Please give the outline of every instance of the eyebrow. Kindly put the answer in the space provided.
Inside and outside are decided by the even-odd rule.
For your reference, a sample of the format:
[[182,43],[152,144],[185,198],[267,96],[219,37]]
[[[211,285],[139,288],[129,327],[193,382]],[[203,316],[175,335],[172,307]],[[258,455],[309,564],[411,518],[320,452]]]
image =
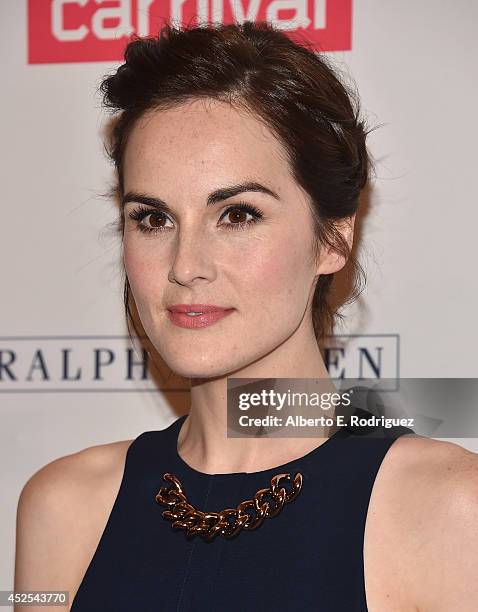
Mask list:
[[[280,199],[276,192],[265,186],[257,182],[250,181],[222,188],[220,188],[210,193],[207,198],[206,206],[211,206],[244,192],[262,192],[280,201]],[[167,212],[172,212],[166,202],[159,198],[131,191],[123,196],[121,203],[122,208],[129,202],[135,202],[140,203],[161,209]]]

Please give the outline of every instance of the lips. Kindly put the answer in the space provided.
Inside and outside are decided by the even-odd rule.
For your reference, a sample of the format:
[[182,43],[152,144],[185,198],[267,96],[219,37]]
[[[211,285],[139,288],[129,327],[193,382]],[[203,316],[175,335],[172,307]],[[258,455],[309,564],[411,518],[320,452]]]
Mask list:
[[[196,329],[212,325],[233,312],[235,308],[224,308],[216,305],[196,304],[177,304],[168,308],[168,312],[169,320],[174,324],[179,327],[192,329]],[[186,313],[191,313],[196,312],[202,313],[194,316]]]
[[209,313],[221,311],[230,310],[230,308],[217,306],[218,305],[204,304],[176,304],[168,308],[169,311],[174,312],[185,313],[192,312]]

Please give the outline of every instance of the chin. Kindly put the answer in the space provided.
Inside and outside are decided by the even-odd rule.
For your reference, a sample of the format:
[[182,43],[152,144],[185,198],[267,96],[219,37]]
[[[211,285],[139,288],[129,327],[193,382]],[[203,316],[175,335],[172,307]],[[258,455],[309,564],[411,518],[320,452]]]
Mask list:
[[166,364],[175,374],[188,379],[215,378],[222,378],[232,374],[249,362],[242,363],[238,359],[228,360],[226,355],[223,361],[217,351],[207,356],[198,356],[198,359],[185,358],[184,354],[167,355],[163,353],[162,357]]
[[201,366],[196,366],[186,363],[179,364],[167,362],[169,367],[175,374],[188,379],[204,379],[221,378],[227,375],[230,370],[227,368],[218,368],[217,365],[213,364],[209,367]]

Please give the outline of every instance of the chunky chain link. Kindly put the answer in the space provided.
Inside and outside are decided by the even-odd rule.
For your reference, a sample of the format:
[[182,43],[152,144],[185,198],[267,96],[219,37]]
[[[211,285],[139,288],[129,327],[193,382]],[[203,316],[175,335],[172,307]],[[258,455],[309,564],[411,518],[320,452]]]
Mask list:
[[232,538],[242,530],[253,530],[258,528],[266,518],[276,517],[282,510],[285,504],[289,503],[297,497],[302,488],[303,479],[300,473],[295,474],[292,488],[288,493],[284,487],[279,487],[280,480],[291,481],[291,475],[287,473],[275,475],[271,479],[270,487],[258,490],[255,494],[253,499],[241,502],[235,509],[231,508],[225,509],[220,512],[202,512],[189,503],[178,478],[170,473],[165,473],[163,479],[172,483],[172,487],[161,487],[155,498],[158,503],[168,508],[161,514],[166,519],[172,521],[171,527],[185,530],[188,537],[200,535],[207,541],[211,541],[218,534],[227,539]]

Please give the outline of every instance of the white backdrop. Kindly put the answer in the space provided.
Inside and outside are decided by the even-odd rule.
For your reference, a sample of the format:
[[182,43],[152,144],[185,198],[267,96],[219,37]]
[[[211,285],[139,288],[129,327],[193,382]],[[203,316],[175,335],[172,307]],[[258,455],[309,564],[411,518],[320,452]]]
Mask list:
[[[161,429],[188,408],[188,394],[182,379],[166,380],[155,393],[153,383],[140,381],[140,365],[133,366],[136,380],[127,380],[128,355],[122,301],[118,238],[107,228],[117,214],[113,204],[100,196],[114,176],[103,152],[101,132],[107,118],[95,90],[104,74],[120,61],[89,61],[86,50],[83,61],[28,63],[29,42],[47,26],[38,18],[28,27],[27,4],[16,0],[0,2],[2,71],[1,122],[2,222],[0,226],[1,271],[0,376],[0,459],[2,502],[0,509],[0,590],[12,589],[16,506],[22,485],[39,468],[55,458],[92,445],[135,437],[144,430]],[[385,125],[370,135],[370,146],[377,163],[377,179],[371,191],[369,209],[362,223],[360,257],[368,276],[368,286],[359,301],[347,309],[347,323],[340,332],[349,336],[347,375],[355,376],[358,351],[384,349],[386,377],[475,377],[478,298],[474,241],[478,219],[475,195],[478,91],[476,75],[478,4],[472,0],[406,0],[356,0],[352,14],[352,49],[329,52],[340,68],[356,80],[364,109],[372,123]],[[328,10],[335,0],[317,0],[317,9]],[[463,445],[477,452],[477,439],[461,439]],[[62,380],[63,359],[69,365]]]

